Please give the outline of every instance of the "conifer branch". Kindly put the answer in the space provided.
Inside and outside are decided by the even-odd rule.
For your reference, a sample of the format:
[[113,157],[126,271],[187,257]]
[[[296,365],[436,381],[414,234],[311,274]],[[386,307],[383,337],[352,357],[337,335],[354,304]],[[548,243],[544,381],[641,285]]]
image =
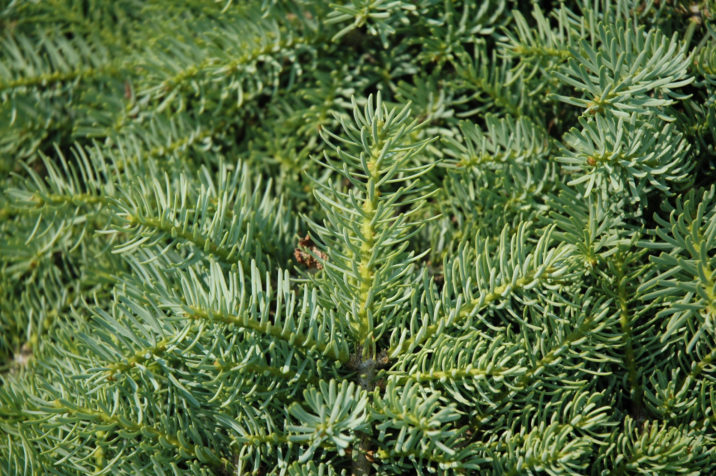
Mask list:
[[10,2],[0,10],[0,171],[0,237],[0,474],[204,474],[301,475],[390,474],[716,474],[716,393],[713,380],[716,339],[716,170],[711,161],[716,134],[714,29],[705,5],[685,7],[669,2],[461,2],[422,0],[160,2],[63,0],[59,2]]

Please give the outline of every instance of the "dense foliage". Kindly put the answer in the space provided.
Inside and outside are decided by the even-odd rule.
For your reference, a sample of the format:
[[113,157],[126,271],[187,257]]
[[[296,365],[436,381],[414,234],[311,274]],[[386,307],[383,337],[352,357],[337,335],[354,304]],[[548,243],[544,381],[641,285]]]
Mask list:
[[13,0],[0,5],[0,474],[637,474],[716,474],[716,5],[713,0],[540,1],[344,0],[261,1]]

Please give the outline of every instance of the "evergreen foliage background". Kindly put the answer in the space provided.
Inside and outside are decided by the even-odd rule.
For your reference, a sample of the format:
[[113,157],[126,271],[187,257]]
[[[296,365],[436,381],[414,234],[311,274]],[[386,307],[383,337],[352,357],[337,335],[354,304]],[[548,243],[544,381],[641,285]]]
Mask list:
[[716,4],[712,1],[457,1],[439,0],[261,1],[13,0],[0,3],[0,474],[716,474],[716,185]]

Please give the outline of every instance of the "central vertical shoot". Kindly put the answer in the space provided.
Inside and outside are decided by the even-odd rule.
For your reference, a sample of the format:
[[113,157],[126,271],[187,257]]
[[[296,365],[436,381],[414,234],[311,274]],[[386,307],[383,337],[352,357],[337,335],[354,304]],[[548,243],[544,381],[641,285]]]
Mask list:
[[[326,153],[321,164],[329,173],[322,180],[314,179],[316,197],[326,215],[322,224],[309,221],[321,250],[322,272],[314,276],[321,298],[323,312],[335,315],[353,341],[355,350],[348,367],[357,377],[357,381],[365,391],[370,392],[375,388],[375,376],[382,344],[382,335],[387,335],[409,310],[410,297],[417,287],[417,276],[413,264],[424,255],[408,251],[409,239],[426,219],[418,215],[431,194],[428,186],[420,186],[420,179],[435,165],[420,155],[430,139],[419,139],[419,124],[409,119],[409,105],[399,110],[386,108],[378,95],[375,101],[370,97],[362,111],[353,100],[353,121],[341,121],[343,131],[338,134],[323,130],[322,135],[333,154]],[[370,433],[362,433],[357,447],[353,448],[355,474],[368,474],[370,465],[367,455],[373,442]]]
[[435,165],[421,160],[420,154],[429,140],[418,140],[419,124],[409,119],[409,105],[399,110],[386,108],[379,95],[375,100],[371,96],[362,111],[354,100],[352,121],[341,120],[342,133],[322,132],[323,138],[334,153],[325,155],[321,165],[331,172],[324,181],[314,179],[316,197],[327,215],[322,224],[310,222],[320,247],[327,257],[324,261],[324,272],[316,278],[327,312],[334,312],[351,335],[356,351],[352,364],[356,369],[368,372],[360,379],[364,388],[372,388],[372,373],[367,368],[379,353],[380,339],[406,305],[415,277],[411,264],[420,257],[407,250],[408,240],[424,220],[416,216],[429,194],[428,188],[419,185],[419,178]]
[[372,251],[375,247],[375,229],[373,224],[376,212],[378,191],[376,190],[377,176],[377,158],[371,152],[371,158],[367,165],[368,176],[367,187],[367,195],[362,206],[363,216],[360,231],[363,241],[360,247],[359,279],[360,283],[358,300],[359,306],[357,320],[357,334],[358,342],[362,342],[365,350],[374,356],[375,345],[372,333],[373,329],[373,317],[368,310],[369,301],[374,284],[375,273],[374,264],[371,260]]

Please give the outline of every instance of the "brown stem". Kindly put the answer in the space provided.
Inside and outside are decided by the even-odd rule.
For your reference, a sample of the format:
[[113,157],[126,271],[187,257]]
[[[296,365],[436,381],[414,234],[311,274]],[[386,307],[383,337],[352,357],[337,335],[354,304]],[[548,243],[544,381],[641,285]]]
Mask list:
[[[365,476],[371,474],[371,463],[368,458],[370,447],[372,440],[372,436],[369,430],[360,434],[360,439],[357,447],[353,452],[353,461],[352,476]],[[360,351],[355,355],[356,359],[353,363],[358,371],[358,382],[362,388],[368,392],[372,392],[375,387],[376,366],[378,362],[372,358],[363,360],[362,352]]]

